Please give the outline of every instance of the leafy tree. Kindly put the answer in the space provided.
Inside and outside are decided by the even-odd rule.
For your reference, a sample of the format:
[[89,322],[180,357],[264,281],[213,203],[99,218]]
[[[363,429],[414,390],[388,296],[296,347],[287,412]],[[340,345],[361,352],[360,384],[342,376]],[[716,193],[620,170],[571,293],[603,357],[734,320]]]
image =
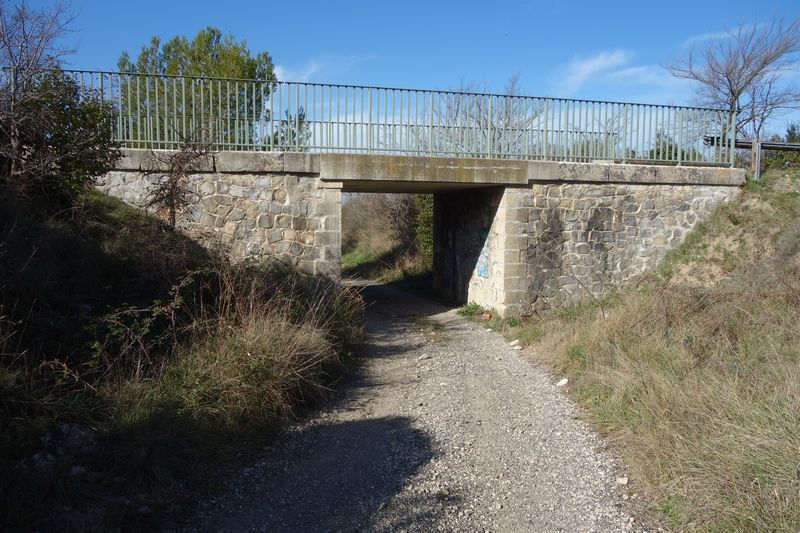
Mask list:
[[[796,168],[800,167],[800,152],[794,151],[774,151],[770,150],[765,152],[764,157],[764,165],[768,168],[776,168],[781,169],[789,167]],[[775,135],[769,140],[777,142],[800,143],[800,124],[793,123],[788,125],[785,136]]]
[[[183,36],[175,36],[164,43],[157,37],[151,38],[149,44],[142,47],[135,61],[124,51],[118,62],[119,71],[132,75],[123,77],[120,89],[122,108],[120,115],[125,120],[124,129],[131,140],[144,139],[152,142],[140,143],[139,147],[160,148],[180,148],[182,138],[191,138],[201,131],[219,148],[237,148],[258,143],[269,144],[270,138],[259,126],[271,117],[266,104],[277,80],[270,55],[263,51],[253,55],[245,41],[237,41],[232,35],[223,35],[218,28],[208,27],[198,32],[191,40]],[[169,76],[185,76],[190,78],[173,78]],[[136,74],[147,74],[156,76],[136,76]]]
[[91,183],[92,179],[110,170],[119,154],[113,141],[111,108],[92,92],[84,91],[68,76],[58,69],[58,60],[66,52],[56,44],[67,30],[70,19],[67,9],[60,3],[49,9],[35,11],[22,2],[10,8],[0,1],[0,56],[8,65],[0,80],[0,181],[5,189],[20,197],[43,201],[49,209],[68,206],[80,191]]
[[434,240],[433,228],[434,208],[434,194],[420,194],[415,197],[416,207],[415,221],[414,225],[416,245],[417,249],[424,258],[431,260],[433,256]]
[[301,105],[296,115],[292,115],[288,110],[285,114],[285,117],[278,122],[277,129],[273,134],[271,145],[275,150],[296,151],[305,151],[311,136],[311,132],[306,117],[304,108]]
[[786,135],[785,142],[794,143],[800,143],[800,123],[793,123],[788,126]]
[[232,35],[223,35],[218,28],[208,27],[199,31],[190,42],[185,36],[175,36],[162,46],[160,38],[156,36],[151,38],[149,45],[143,46],[134,63],[127,52],[123,52],[118,62],[120,72],[247,79],[269,81],[276,81],[273,63],[269,53],[262,51],[253,56],[244,40],[237,42]]

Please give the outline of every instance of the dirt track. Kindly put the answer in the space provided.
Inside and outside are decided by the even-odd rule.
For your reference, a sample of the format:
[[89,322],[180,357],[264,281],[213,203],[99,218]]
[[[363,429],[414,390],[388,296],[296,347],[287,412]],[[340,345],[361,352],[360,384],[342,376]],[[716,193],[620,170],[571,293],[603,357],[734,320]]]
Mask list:
[[189,529],[229,531],[624,531],[630,529],[629,517],[621,510],[613,462],[598,439],[585,424],[575,419],[577,411],[545,371],[527,362],[500,336],[432,302],[383,286],[367,286],[369,342],[358,374],[344,384],[332,405],[306,422],[290,428],[248,466],[225,482],[225,495],[203,504]]

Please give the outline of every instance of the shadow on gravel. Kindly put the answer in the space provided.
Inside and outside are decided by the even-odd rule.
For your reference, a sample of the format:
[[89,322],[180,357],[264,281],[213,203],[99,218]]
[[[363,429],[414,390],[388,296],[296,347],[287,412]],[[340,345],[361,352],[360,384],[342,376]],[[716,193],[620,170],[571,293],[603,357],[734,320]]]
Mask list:
[[[412,502],[400,494],[406,484],[435,454],[430,436],[412,425],[414,419],[398,416],[332,422],[324,421],[302,424],[281,434],[233,480],[227,492],[239,494],[232,501],[227,498],[205,503],[195,522],[203,530],[236,531],[375,531],[386,532],[438,523],[446,509],[460,502],[458,494],[434,493],[428,498],[414,497]],[[369,334],[359,359],[335,387],[336,391],[326,404],[326,410],[359,411],[363,398],[368,398],[373,388],[384,384],[368,371],[367,360],[401,357],[420,348],[420,342],[391,343],[387,340],[402,338],[418,327],[416,320],[447,310],[442,304],[383,285],[368,285],[362,289],[368,305],[366,313]],[[312,420],[316,414],[313,410],[304,414]]]
[[[417,351],[424,346],[424,341],[413,342],[407,338],[413,329],[419,330],[418,321],[450,309],[449,306],[431,299],[425,295],[418,295],[384,284],[373,284],[366,282],[361,291],[366,303],[366,322],[368,334],[367,342],[361,347],[360,354],[341,381],[334,385],[336,392],[326,403],[327,408],[343,408],[357,401],[363,392],[367,392],[380,383],[376,383],[373,378],[366,373],[366,361],[372,359],[388,359]],[[401,344],[386,342],[398,338],[406,340]]]
[[390,523],[409,524],[431,521],[443,506],[435,497],[428,503],[418,502],[410,513],[403,506],[403,515],[399,516],[385,505],[423,465],[433,458],[432,442],[425,433],[412,427],[410,418],[388,417],[330,424],[312,425],[298,431],[288,433],[285,438],[268,448],[265,461],[254,468],[251,475],[241,480],[243,490],[250,494],[243,511],[230,509],[231,519],[215,526],[223,530],[236,531],[254,529],[264,531],[321,531],[373,529],[391,526],[377,516],[384,513],[391,514]]

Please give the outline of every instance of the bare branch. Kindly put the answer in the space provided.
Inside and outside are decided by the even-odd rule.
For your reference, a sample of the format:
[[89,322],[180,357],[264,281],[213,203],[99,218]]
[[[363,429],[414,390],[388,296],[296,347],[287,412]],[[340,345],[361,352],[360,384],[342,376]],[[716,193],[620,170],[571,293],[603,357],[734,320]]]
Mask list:
[[12,5],[4,0],[0,0],[0,62],[4,66],[13,66],[22,71],[29,71],[57,66],[62,58],[72,53],[73,49],[63,46],[60,42],[66,34],[70,33],[75,16],[69,4],[62,1],[55,2],[50,8],[38,10],[30,7],[25,0]]
[[782,79],[782,74],[791,67],[800,52],[800,18],[786,24],[781,20],[777,19],[768,24],[750,24],[728,32],[728,37],[710,41],[690,51],[686,60],[675,63],[667,67],[674,76],[699,82],[696,92],[700,104],[728,109],[736,118],[737,131],[742,134],[756,137],[761,135],[765,123],[777,112],[797,106],[800,91],[785,84]]
[[212,144],[205,133],[199,132],[182,139],[178,151],[161,152],[151,151],[143,175],[155,177],[154,184],[147,197],[147,207],[158,207],[166,209],[171,227],[176,228],[177,218],[177,213],[190,202],[192,192],[188,187],[188,177],[191,172],[200,169],[207,164],[212,154]]

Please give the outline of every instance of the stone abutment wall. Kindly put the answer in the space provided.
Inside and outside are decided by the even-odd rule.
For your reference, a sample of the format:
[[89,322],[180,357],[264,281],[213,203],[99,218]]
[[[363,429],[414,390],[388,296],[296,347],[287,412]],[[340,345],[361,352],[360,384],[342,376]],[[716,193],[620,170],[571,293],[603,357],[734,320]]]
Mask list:
[[[207,166],[188,176],[189,205],[180,212],[177,222],[179,228],[208,247],[223,249],[234,259],[256,256],[270,256],[295,265],[308,272],[336,277],[340,275],[341,221],[341,188],[322,182],[317,174],[307,171],[315,169],[301,159],[297,164],[286,164],[281,154],[220,154],[211,158]],[[143,207],[147,204],[147,195],[159,173],[147,177],[140,171],[151,163],[146,153],[130,152],[119,166],[123,168],[109,173],[97,183],[99,189],[134,206]]]
[[528,314],[536,310],[552,307],[587,296],[599,296],[656,267],[669,250],[679,245],[696,224],[708,218],[715,208],[738,193],[738,188],[706,185],[629,184],[535,183],[526,191],[510,190],[515,205],[525,213],[513,228],[518,238],[525,241],[518,260],[525,265],[525,273],[519,281],[519,301],[510,302],[520,314]]

